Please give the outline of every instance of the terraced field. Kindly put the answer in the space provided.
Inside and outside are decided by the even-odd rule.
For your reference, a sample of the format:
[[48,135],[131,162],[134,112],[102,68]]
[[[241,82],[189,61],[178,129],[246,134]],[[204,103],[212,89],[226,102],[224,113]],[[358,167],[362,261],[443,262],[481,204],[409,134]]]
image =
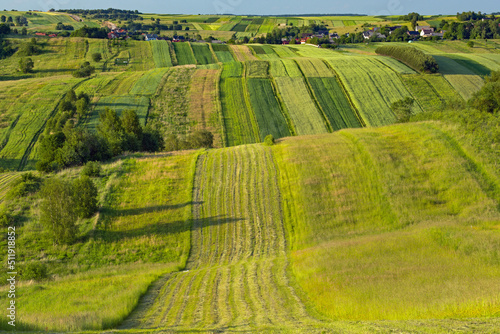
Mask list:
[[177,60],[178,65],[181,65],[196,64],[196,59],[189,43],[185,43],[177,42],[176,43],[172,43],[174,48]]
[[292,328],[300,324],[303,329],[318,323],[308,313],[291,285],[287,272],[286,242],[281,209],[277,172],[270,149],[262,146],[253,145],[208,152],[199,157],[193,192],[193,213],[192,248],[186,271],[171,275],[159,292],[158,296],[152,305],[129,321],[143,328],[192,329],[214,330],[228,328],[246,331],[260,327],[275,328]]
[[296,135],[302,135],[324,133],[328,132],[325,122],[315,104],[308,91],[303,78],[289,77],[279,77],[275,79],[280,96],[281,96],[289,114],[296,131]]
[[289,126],[277,100],[270,80],[266,79],[248,79],[247,84],[251,103],[259,128],[261,142],[267,135],[272,134],[275,139],[290,136],[291,132]]
[[[409,95],[398,75],[375,59],[364,57],[337,57],[328,61],[338,74],[351,97],[356,107],[366,124],[372,126],[378,126],[392,123],[396,120],[390,108],[391,104]],[[421,112],[419,107],[415,106],[413,112]]]
[[168,41],[161,40],[157,40],[159,41],[151,41],[153,56],[155,64],[155,67],[159,68],[164,67],[169,67],[173,66],[171,57],[170,52],[170,48],[167,42]]
[[195,58],[196,58],[197,64],[201,65],[208,64],[212,64],[215,62],[211,51],[208,45],[209,44],[192,43],[191,46],[193,50]]
[[17,111],[10,112],[17,114],[9,127],[8,131],[4,133],[0,155],[0,167],[22,170],[28,161],[30,154],[45,126],[47,120],[52,117],[60,100],[67,92],[72,87],[74,87],[82,80],[69,77],[60,77],[57,79],[53,79],[49,81],[44,81],[32,94],[26,102],[16,106]]

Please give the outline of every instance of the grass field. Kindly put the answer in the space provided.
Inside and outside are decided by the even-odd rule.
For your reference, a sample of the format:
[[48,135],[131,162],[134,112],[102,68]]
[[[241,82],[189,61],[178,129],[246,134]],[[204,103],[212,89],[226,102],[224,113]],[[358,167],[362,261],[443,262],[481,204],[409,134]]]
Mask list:
[[167,41],[161,40],[157,41],[151,41],[153,55],[154,59],[155,67],[159,68],[164,67],[169,67],[173,66],[170,53],[170,49],[168,44]]
[[153,55],[152,47],[150,43],[145,43],[141,41],[132,41],[134,40],[126,42],[129,44],[128,51],[131,59],[130,64],[131,69],[135,71],[147,71],[155,68],[154,56]]
[[[376,126],[393,123],[395,118],[390,108],[391,104],[409,95],[398,75],[384,65],[376,60],[365,57],[356,57],[340,57],[328,59],[329,64],[335,69],[351,97],[356,107],[367,125]],[[420,112],[418,106],[415,106],[413,112]]]
[[172,134],[186,136],[190,131],[193,122],[189,118],[190,111],[189,98],[189,93],[192,77],[197,70],[189,68],[173,68],[164,76],[157,95],[152,98],[150,116],[151,122],[148,123],[165,135]]
[[434,56],[439,66],[439,71],[464,99],[467,100],[471,97],[473,93],[479,90],[483,84],[483,79],[470,69],[466,67],[454,60],[445,56]]
[[133,95],[145,95],[149,96],[155,94],[162,79],[168,70],[164,68],[159,68],[147,72],[142,75],[131,88],[129,93]]
[[246,87],[242,78],[227,78],[220,81],[220,95],[221,99],[223,120],[226,136],[226,142],[228,146],[234,146],[238,145],[258,142],[260,137],[258,133],[258,128],[252,111],[245,95]]
[[145,96],[135,95],[126,95],[124,96],[114,95],[100,98],[92,111],[87,117],[84,122],[84,126],[91,131],[97,131],[97,127],[99,123],[99,114],[107,108],[114,109],[119,116],[123,110],[133,110],[137,113],[142,125],[146,125],[150,102],[149,98]]
[[176,43],[172,43],[174,48],[177,60],[178,65],[181,65],[196,64],[196,59],[194,56],[193,51],[189,43],[185,43],[177,42]]
[[228,46],[226,45],[221,45],[214,44],[212,47],[217,58],[219,62],[225,63],[228,62],[234,62],[235,60]]
[[246,72],[245,75],[249,78],[266,78],[268,77],[268,73],[269,63],[266,61],[248,61],[244,63]]
[[222,78],[239,78],[243,76],[244,66],[243,68],[243,63],[239,62],[231,62],[229,63],[225,63],[223,66],[222,74]]
[[256,79],[252,78],[247,80],[247,84],[251,103],[259,127],[260,135],[260,141],[263,141],[267,135],[271,134],[275,139],[290,136],[290,130],[286,120],[281,110],[280,105],[276,98],[271,81],[267,79]]
[[334,320],[441,318],[463,318],[496,315],[500,307],[495,280],[499,273],[498,260],[498,235],[492,233],[500,220],[497,200],[479,184],[488,183],[486,175],[478,173],[473,160],[456,141],[436,124],[414,124],[367,130],[344,130],[333,135],[286,139],[274,149],[282,177],[281,182],[282,196],[285,203],[285,220],[290,239],[293,272],[318,311]]
[[313,77],[307,79],[318,102],[331,126],[333,131],[339,130],[345,128],[352,128],[361,127],[360,121],[357,117],[348,100],[344,94],[336,78],[327,77],[317,78],[311,78]]
[[222,126],[220,122],[220,103],[218,99],[217,83],[220,76],[220,70],[197,70],[193,75],[189,90],[189,117],[196,123],[192,126],[196,129],[204,129],[210,131],[214,136],[214,147],[223,147],[222,137],[223,135]]
[[230,45],[230,47],[233,53],[236,57],[236,60],[239,61],[243,62],[249,60],[257,60],[257,59],[252,53],[248,46],[242,45]]
[[192,43],[191,46],[193,50],[195,58],[196,58],[197,64],[201,65],[208,64],[212,64],[215,62],[211,51],[208,45],[209,44]]
[[294,60],[288,59],[283,59],[281,60],[276,60],[270,61],[270,72],[272,76],[276,78],[279,77],[298,77],[302,78],[302,74],[297,64]]
[[11,169],[18,169],[22,170],[27,163],[32,150],[44,128],[47,120],[52,117],[60,99],[64,97],[68,90],[82,80],[66,76],[62,76],[51,80],[35,81],[35,89],[30,90],[30,94],[18,103],[13,104],[7,112],[10,116],[11,122],[6,130],[2,131],[3,135],[0,154],[0,167]]
[[[191,196],[194,173],[195,154],[187,153],[171,156],[148,157],[123,161],[104,166],[104,176],[95,180],[100,190],[101,206],[99,214],[93,218],[89,228],[81,226],[82,231],[77,243],[69,246],[54,245],[45,231],[40,230],[36,214],[20,228],[16,242],[19,246],[18,261],[40,261],[47,264],[49,272],[62,277],[48,281],[34,282],[22,282],[16,291],[16,301],[23,305],[18,320],[19,328],[58,331],[65,330],[104,329],[114,327],[124,319],[136,306],[140,296],[144,294],[150,284],[162,274],[181,269],[185,266],[190,247],[191,213]],[[58,176],[71,179],[78,176],[79,170],[69,170]],[[8,299],[5,293],[1,297],[2,304]],[[6,327],[2,317],[2,330]]]
[[252,145],[214,151],[201,155],[198,161],[193,196],[194,203],[193,246],[186,271],[171,276],[159,293],[153,305],[146,311],[136,317],[136,323],[142,328],[198,329],[208,331],[231,327],[246,331],[261,327],[293,327],[300,324],[304,328],[316,322],[308,313],[290,283],[287,273],[286,243],[280,204],[277,172],[270,149],[260,145]]
[[334,75],[325,63],[321,59],[311,58],[309,59],[296,59],[296,63],[297,62],[303,74],[307,77],[333,77]]
[[328,132],[324,121],[314,102],[308,92],[304,79],[292,77],[277,77],[275,79],[278,90],[287,108],[293,124],[295,128],[297,135],[315,134]]
[[5,172],[0,174],[0,201],[1,203],[4,199],[7,193],[10,189],[9,185],[20,177],[20,173],[12,172]]

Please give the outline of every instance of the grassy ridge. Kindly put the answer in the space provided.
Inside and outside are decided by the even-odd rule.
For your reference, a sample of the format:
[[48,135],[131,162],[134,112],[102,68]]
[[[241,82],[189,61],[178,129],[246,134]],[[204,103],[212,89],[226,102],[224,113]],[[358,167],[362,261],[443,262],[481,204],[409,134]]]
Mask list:
[[188,263],[188,270],[172,276],[164,286],[155,302],[145,314],[140,326],[144,328],[166,328],[212,330],[233,327],[247,331],[260,327],[295,326],[299,324],[305,328],[315,321],[307,313],[289,282],[286,272],[287,267],[285,237],[283,229],[276,170],[270,150],[260,145],[252,145],[208,152],[199,158],[193,192],[194,209],[193,246]]
[[500,220],[497,200],[480,186],[484,181],[464,159],[461,149],[457,148],[438,124],[414,124],[366,130],[344,130],[333,135],[287,139],[275,148],[278,164],[283,171],[282,186],[286,220],[291,242],[293,270],[301,285],[320,312],[333,319],[395,319],[493,316],[500,308],[494,281],[500,270],[498,264],[498,236],[491,233]]

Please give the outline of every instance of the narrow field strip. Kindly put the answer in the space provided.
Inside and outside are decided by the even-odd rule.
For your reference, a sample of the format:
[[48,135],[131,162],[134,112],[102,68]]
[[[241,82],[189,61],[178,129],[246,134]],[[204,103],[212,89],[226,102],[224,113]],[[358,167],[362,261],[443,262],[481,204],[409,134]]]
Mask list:
[[167,73],[168,69],[164,68],[159,68],[147,72],[133,85],[130,91],[130,94],[135,95],[152,95],[156,93],[159,85],[164,75]]
[[308,91],[303,78],[293,77],[277,77],[275,79],[279,92],[283,99],[296,130],[297,135],[302,135],[324,133],[328,132],[327,128],[319,110],[317,108]]
[[153,57],[154,59],[155,67],[159,68],[164,67],[171,67],[173,66],[171,57],[170,53],[170,49],[168,44],[167,41],[163,40],[159,40],[157,41],[150,41],[150,42],[152,46]]
[[178,65],[182,65],[197,64],[197,62],[192,49],[189,44],[189,43],[180,42],[176,42],[172,44],[175,51],[177,62]]
[[202,65],[211,64],[215,63],[215,62],[211,49],[210,49],[208,44],[204,43],[191,43],[191,46],[194,53],[195,59],[196,57],[197,64]]

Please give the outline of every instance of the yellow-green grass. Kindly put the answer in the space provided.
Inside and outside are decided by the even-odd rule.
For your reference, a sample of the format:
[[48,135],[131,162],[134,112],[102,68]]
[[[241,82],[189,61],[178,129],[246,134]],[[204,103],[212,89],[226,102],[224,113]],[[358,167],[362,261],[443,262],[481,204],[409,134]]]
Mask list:
[[445,102],[454,102],[462,99],[460,95],[449,82],[441,75],[436,74],[432,75],[425,75],[425,80],[433,87],[435,91],[437,91],[440,97],[444,99]]
[[251,51],[248,46],[244,45],[230,45],[232,51],[238,61],[242,61],[243,62],[249,60],[257,60],[257,59]]
[[67,25],[72,25],[76,30],[86,25],[90,27],[99,27],[98,23],[86,20],[83,22],[78,22],[72,19],[69,15],[61,13],[37,12],[36,15],[30,15],[26,12],[20,11],[3,11],[1,15],[5,15],[7,18],[10,16],[14,19],[15,16],[22,16],[28,19],[28,30],[33,31],[47,31],[56,32],[56,27],[57,23],[61,22]]
[[270,72],[272,76],[276,78],[279,77],[303,77],[302,73],[294,60],[290,59],[282,59],[280,60],[274,60],[270,61]]
[[445,56],[440,55],[435,57],[435,58],[439,66],[439,72],[443,74],[443,75],[464,99],[467,100],[477,91],[481,88],[484,83],[483,79],[468,68],[460,64],[454,60]]
[[272,32],[272,30],[277,26],[276,19],[265,18],[264,22],[260,27],[258,33],[260,33],[264,34]]
[[168,69],[166,68],[158,68],[144,73],[136,82],[131,88],[129,93],[133,95],[144,95],[149,96],[155,94],[164,75],[167,73]]
[[214,57],[210,48],[208,44],[204,43],[203,44],[199,43],[191,43],[191,46],[193,50],[195,58],[196,58],[197,64],[201,65],[208,64],[212,64],[215,62]]
[[119,116],[125,110],[134,110],[137,114],[142,125],[145,125],[147,121],[148,112],[150,101],[148,97],[139,95],[127,95],[123,96],[115,95],[100,97],[94,108],[83,122],[85,128],[91,131],[97,131],[97,127],[99,123],[99,117],[100,113],[104,112],[107,107],[115,111],[116,111]]
[[333,57],[341,55],[336,51],[334,51],[330,49],[319,48],[313,45],[309,44],[310,45],[294,45],[289,47],[291,50],[295,52],[298,56],[305,57],[317,58],[317,57],[321,58],[328,57]]
[[155,67],[159,68],[164,67],[169,67],[173,66],[171,57],[170,53],[170,49],[168,44],[167,41],[163,40],[159,40],[157,41],[151,41],[152,49],[155,65]]
[[393,70],[400,74],[415,74],[416,72],[405,64],[391,57],[381,56],[375,58],[380,61],[385,65],[389,67]]
[[[105,39],[86,39],[88,42],[88,51],[87,49],[85,60],[91,63],[98,71],[102,71],[108,69],[106,68],[112,64],[109,64],[114,56],[114,50],[111,45],[111,42]],[[96,53],[100,53],[103,59],[99,62],[95,62],[92,58],[92,55]]]
[[185,136],[189,133],[191,128],[194,124],[190,117],[189,91],[191,86],[191,82],[192,76],[199,71],[191,68],[182,68],[174,67],[165,75],[159,87],[158,94],[151,99],[151,107],[148,124],[157,129],[165,136],[171,134]]
[[174,42],[173,45],[176,55],[178,65],[181,65],[196,64],[196,59],[194,56],[193,51],[189,43],[179,42]]
[[500,272],[498,257],[500,240],[495,230],[499,227],[498,187],[462,146],[437,123],[415,123],[374,129],[344,130],[331,135],[283,139],[273,150],[281,172],[281,186],[285,212],[285,220],[290,242],[293,272],[312,303],[319,312],[332,319],[338,320],[467,318],[496,316],[500,309],[500,298],[497,287],[497,278]]
[[252,109],[250,108],[245,83],[243,78],[226,78],[220,80],[220,95],[222,110],[223,123],[226,136],[226,142],[228,146],[234,146],[238,145],[258,142],[260,137],[257,124]]
[[222,78],[239,78],[243,76],[244,67],[242,62],[229,62],[229,63],[225,63],[223,66],[222,74]]
[[248,61],[244,63],[245,69],[246,74],[245,72],[246,77],[251,78],[267,78],[268,76],[269,62],[260,60],[262,61],[251,60],[253,61]]
[[282,112],[280,105],[275,95],[271,81],[268,79],[263,79],[251,78],[247,80],[248,89],[251,105],[253,110],[259,127],[260,139],[262,142],[266,136],[270,134],[276,139],[284,137],[290,136],[290,130],[285,117]]
[[[112,328],[118,325],[136,306],[141,296],[145,294],[150,284],[161,275],[179,269],[176,264],[138,264],[134,265],[109,266],[105,268],[69,276],[55,280],[22,285],[16,289],[16,304],[20,306],[16,320],[16,329],[31,331],[60,331],[99,330]],[[8,319],[2,314],[0,329],[9,330],[11,326],[7,325]],[[4,292],[0,298],[1,303],[6,305],[8,301]]]
[[331,77],[309,77],[307,80],[318,103],[328,121],[330,126],[333,131],[339,130],[345,128],[352,128],[361,127],[362,125],[351,105],[338,82],[337,78]]
[[[192,222],[192,187],[196,157],[196,152],[180,152],[174,155],[139,156],[134,159],[121,160],[103,166],[103,177],[94,180],[99,189],[100,205],[99,213],[88,221],[78,221],[78,240],[72,245],[54,245],[47,232],[39,226],[37,212],[29,213],[27,221],[17,229],[17,264],[21,267],[28,262],[41,262],[47,265],[51,280],[31,283],[21,281],[16,301],[21,305],[18,320],[30,329],[67,330],[100,329],[114,327],[134,309],[140,296],[145,293],[151,282],[165,272],[181,270],[185,266],[190,247],[190,234]],[[58,176],[70,180],[79,176],[80,169],[62,171]],[[2,294],[2,303],[7,300],[6,294]],[[77,276],[67,275],[78,272]],[[2,245],[6,250],[6,241]]]
[[472,60],[478,63],[487,68],[491,71],[499,71],[500,69],[500,55],[494,54],[460,54],[461,57],[464,57]]
[[[483,77],[491,74],[491,70],[488,66],[484,66],[481,62],[481,60],[486,58],[476,57],[478,56],[474,54],[447,54],[446,57],[454,60],[455,62],[468,69],[475,74]],[[477,58],[480,61],[476,61]]]
[[5,168],[14,169],[22,169],[26,164],[32,149],[45,126],[46,122],[53,115],[60,100],[63,96],[81,80],[66,76],[62,76],[51,80],[35,81],[36,86],[22,103],[16,103],[11,106],[12,109],[7,111],[10,116],[11,122],[8,129],[4,130],[2,141],[2,148],[0,152],[0,166]]
[[334,75],[330,68],[325,64],[323,60],[316,58],[300,58],[295,60],[298,64],[304,76],[309,77],[333,77]]
[[[372,126],[378,126],[393,123],[396,118],[390,108],[391,104],[408,96],[409,94],[399,76],[393,71],[375,59],[357,56],[345,57],[329,58],[328,62],[338,74],[353,102],[366,124]],[[413,108],[413,112],[421,112],[420,108],[416,104]]]
[[[100,94],[104,91],[111,85],[115,84],[119,79],[123,79],[123,74],[121,75],[114,72],[105,72],[95,76],[88,80],[82,82],[75,91],[77,95],[80,93],[85,93],[91,97],[96,96]],[[130,72],[127,73],[130,74]]]
[[217,58],[219,62],[225,63],[230,62],[234,62],[235,60],[228,46],[227,45],[213,44],[212,47]]
[[[412,75],[402,75],[401,77],[406,87],[409,91],[413,97],[424,111],[428,111],[439,110],[445,105],[444,100],[440,95],[438,91],[425,79],[429,75],[418,74]],[[450,86],[451,90],[453,88]]]
[[322,117],[320,109],[318,110],[308,90],[303,78],[293,77],[278,77],[274,79],[277,85],[278,91],[287,109],[297,135],[315,134],[328,132],[326,122]]
[[155,64],[151,45],[142,41],[129,40],[127,43],[129,44],[129,49],[128,49],[131,60],[130,61],[130,69],[137,71],[147,71],[155,68]]
[[245,32],[249,24],[251,23],[251,19],[242,19],[242,20],[238,22],[235,26],[232,27],[231,31],[238,32]]
[[192,248],[186,271],[171,276],[148,311],[144,312],[139,325],[142,329],[160,328],[164,329],[213,331],[236,327],[238,331],[253,331],[263,328],[300,326],[304,330],[317,322],[309,315],[290,282],[287,272],[286,246],[278,183],[278,171],[274,163],[270,148],[258,144],[210,151],[200,156],[198,161],[193,194],[193,213]]

